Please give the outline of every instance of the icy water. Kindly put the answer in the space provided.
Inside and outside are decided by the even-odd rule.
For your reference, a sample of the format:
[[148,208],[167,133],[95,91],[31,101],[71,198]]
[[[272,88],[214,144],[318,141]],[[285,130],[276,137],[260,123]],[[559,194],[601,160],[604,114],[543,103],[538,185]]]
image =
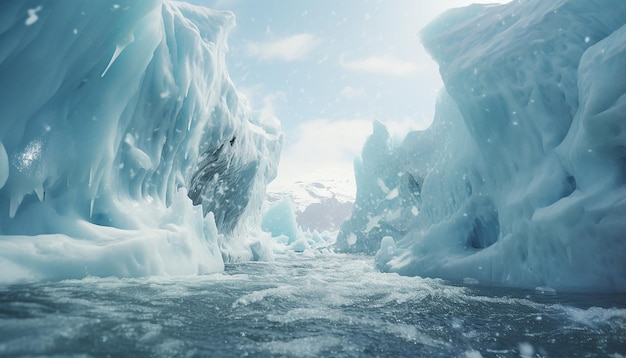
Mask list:
[[304,357],[311,356],[334,357],[506,357],[525,356],[548,357],[620,357],[626,355],[626,295],[593,295],[553,294],[532,290],[497,289],[458,285],[440,280],[404,277],[375,272],[371,257],[329,254],[307,255],[290,253],[270,263],[250,263],[228,266],[225,273],[205,276],[136,279],[92,278],[82,280],[0,287],[0,356],[111,356]]

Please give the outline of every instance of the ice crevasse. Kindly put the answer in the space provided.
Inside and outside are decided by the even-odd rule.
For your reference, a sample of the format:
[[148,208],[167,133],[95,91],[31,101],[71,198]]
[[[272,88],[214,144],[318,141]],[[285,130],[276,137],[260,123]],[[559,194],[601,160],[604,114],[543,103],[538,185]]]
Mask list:
[[537,287],[548,286],[558,290],[626,292],[626,3],[618,0],[566,0],[552,1],[530,0],[498,5],[476,5],[447,11],[420,32],[423,44],[438,63],[445,86],[438,101],[434,121],[428,129],[409,133],[400,145],[391,144],[385,125],[377,122],[356,163],[357,197],[352,217],[344,223],[336,244],[341,250],[376,253],[377,266],[385,271],[507,286]]
[[282,139],[279,121],[250,110],[248,103],[234,88],[225,67],[226,35],[234,23],[234,15],[167,0],[63,1],[12,1],[0,3],[0,228],[0,282],[11,282],[113,275],[122,277],[161,274],[189,274],[222,271],[225,260],[252,257],[254,245],[249,245],[247,230],[260,226],[260,212],[267,184],[275,175]]

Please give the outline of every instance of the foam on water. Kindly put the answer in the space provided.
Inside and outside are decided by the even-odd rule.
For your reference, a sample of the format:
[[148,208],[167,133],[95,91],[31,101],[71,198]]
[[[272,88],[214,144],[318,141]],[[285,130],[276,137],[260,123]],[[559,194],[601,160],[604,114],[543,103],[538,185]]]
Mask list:
[[542,356],[603,355],[624,354],[626,331],[626,308],[623,296],[568,295],[557,292],[549,296],[533,290],[496,289],[474,285],[462,286],[441,280],[410,277],[374,271],[372,257],[325,253],[318,250],[300,254],[289,252],[279,254],[273,264],[261,262],[227,265],[225,273],[199,276],[157,277],[141,279],[96,278],[24,285],[0,286],[0,355],[79,354],[96,355],[137,354],[163,356],[191,354],[228,356],[257,355],[354,357],[359,356],[430,356],[434,355],[463,356],[518,355],[531,349]]

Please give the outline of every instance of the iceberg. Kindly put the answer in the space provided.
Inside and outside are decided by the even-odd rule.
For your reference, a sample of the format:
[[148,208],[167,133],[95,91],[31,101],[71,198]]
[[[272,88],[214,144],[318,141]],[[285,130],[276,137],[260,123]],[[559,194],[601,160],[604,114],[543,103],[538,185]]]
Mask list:
[[385,126],[377,122],[355,165],[357,196],[352,217],[343,224],[336,244],[339,250],[374,253],[379,270],[492,285],[549,288],[566,291],[626,292],[626,80],[626,5],[623,1],[531,0],[497,5],[476,5],[447,11],[420,32],[422,42],[439,65],[445,88],[441,92],[431,128],[409,133],[400,145],[391,143]]
[[261,226],[264,231],[270,233],[272,237],[279,237],[284,236],[288,244],[290,244],[298,240],[302,236],[296,221],[294,206],[290,198],[286,197],[268,207],[263,214]]
[[30,1],[4,2],[0,5],[0,204],[0,282],[10,282],[80,278],[90,275],[127,277],[163,274],[192,274],[222,271],[226,260],[251,258],[250,231],[259,228],[266,184],[275,177],[282,140],[279,120],[251,110],[246,99],[235,90],[225,65],[226,36],[235,23],[233,14],[167,0],[78,2],[70,0],[46,2]]

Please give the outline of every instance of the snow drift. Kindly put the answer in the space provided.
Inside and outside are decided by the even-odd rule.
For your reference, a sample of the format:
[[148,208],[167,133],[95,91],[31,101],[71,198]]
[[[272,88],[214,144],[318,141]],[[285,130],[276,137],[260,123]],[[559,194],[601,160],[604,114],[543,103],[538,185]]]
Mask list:
[[0,3],[0,212],[0,282],[113,275],[128,276],[214,272],[223,269],[223,257],[247,257],[252,255],[243,240],[249,227],[260,227],[260,212],[267,184],[275,175],[282,138],[278,121],[253,112],[232,85],[225,66],[226,35],[234,23],[234,15],[167,0],[63,1],[13,1]]
[[425,131],[409,133],[403,143],[394,149],[384,126],[377,123],[355,166],[358,189],[353,217],[344,223],[336,245],[344,251],[377,252],[377,266],[386,271],[461,280],[467,278],[489,284],[532,287],[547,286],[562,290],[626,291],[626,88],[626,3],[618,0],[595,1],[569,0],[549,1],[533,0],[498,5],[475,5],[446,12],[421,32],[422,41],[439,65],[444,84],[432,126]]

